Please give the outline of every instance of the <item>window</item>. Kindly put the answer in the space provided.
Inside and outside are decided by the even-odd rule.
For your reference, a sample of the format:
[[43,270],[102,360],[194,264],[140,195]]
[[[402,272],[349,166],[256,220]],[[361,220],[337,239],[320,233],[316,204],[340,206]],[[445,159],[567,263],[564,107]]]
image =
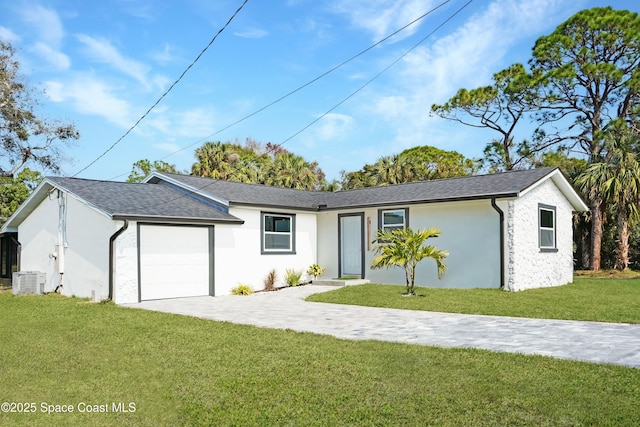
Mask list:
[[261,253],[295,253],[295,241],[294,237],[295,231],[295,215],[267,213],[262,213],[262,226]]
[[392,231],[396,229],[403,229],[408,227],[408,209],[404,209],[386,210],[380,210],[378,213],[379,224],[379,228],[384,231]]
[[554,251],[556,250],[556,225],[555,218],[556,210],[554,206],[539,205],[538,209],[539,217],[539,246],[541,250]]

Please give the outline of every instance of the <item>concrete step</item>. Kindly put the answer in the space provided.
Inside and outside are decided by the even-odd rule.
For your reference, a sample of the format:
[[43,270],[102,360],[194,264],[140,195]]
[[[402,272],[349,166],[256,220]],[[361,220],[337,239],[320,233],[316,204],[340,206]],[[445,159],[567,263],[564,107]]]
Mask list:
[[370,283],[370,280],[364,279],[338,279],[340,278],[332,279],[325,279],[321,278],[313,281],[313,285],[328,286],[350,286],[357,285],[366,284]]

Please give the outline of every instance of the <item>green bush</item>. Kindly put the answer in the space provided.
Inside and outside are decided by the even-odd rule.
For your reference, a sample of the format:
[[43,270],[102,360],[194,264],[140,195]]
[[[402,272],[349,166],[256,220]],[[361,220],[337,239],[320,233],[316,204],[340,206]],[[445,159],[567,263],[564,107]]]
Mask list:
[[232,295],[250,295],[254,293],[254,292],[251,286],[243,284],[240,283],[240,284],[231,290]]
[[302,275],[302,271],[298,271],[293,269],[287,269],[286,271],[285,278],[285,282],[290,286],[298,286],[300,283]]

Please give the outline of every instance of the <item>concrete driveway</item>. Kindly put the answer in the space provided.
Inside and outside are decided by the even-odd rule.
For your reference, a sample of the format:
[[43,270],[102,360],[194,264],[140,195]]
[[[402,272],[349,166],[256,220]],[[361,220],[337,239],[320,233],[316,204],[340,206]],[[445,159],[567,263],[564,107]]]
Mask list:
[[614,364],[640,368],[640,325],[573,321],[532,319],[494,316],[467,315],[354,306],[309,302],[303,300],[311,294],[336,289],[330,286],[309,285],[247,296],[197,297],[148,301],[124,306],[270,328],[284,329],[330,335],[343,339],[376,340],[446,347],[468,347],[516,353],[542,355],[565,359]]

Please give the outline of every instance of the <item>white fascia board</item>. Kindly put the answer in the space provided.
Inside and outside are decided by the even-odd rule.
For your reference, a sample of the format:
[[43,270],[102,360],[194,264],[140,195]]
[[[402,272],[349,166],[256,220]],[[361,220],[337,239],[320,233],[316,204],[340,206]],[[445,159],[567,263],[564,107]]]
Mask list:
[[220,197],[211,195],[211,194],[200,191],[200,189],[186,184],[178,180],[176,180],[159,172],[153,172],[141,182],[148,183],[151,179],[156,178],[181,188],[188,192],[202,197],[223,205],[229,207],[230,201]]
[[578,212],[589,211],[589,208],[583,200],[559,169],[557,168],[519,193],[519,196],[523,196],[530,191],[536,188],[550,178],[572,206],[574,211]]

